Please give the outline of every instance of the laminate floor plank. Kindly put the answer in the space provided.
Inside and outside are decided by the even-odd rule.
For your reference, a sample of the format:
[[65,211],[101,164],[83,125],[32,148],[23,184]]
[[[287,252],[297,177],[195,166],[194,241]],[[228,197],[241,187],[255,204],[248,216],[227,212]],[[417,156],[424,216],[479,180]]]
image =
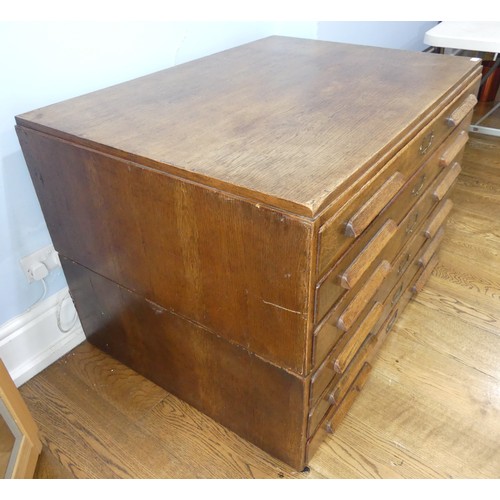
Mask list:
[[244,440],[176,397],[169,395],[149,414],[143,419],[142,424],[153,431],[162,441],[175,443],[184,450],[186,458],[196,470],[206,470],[209,476],[231,478],[266,478],[270,477],[289,478],[297,477],[318,478],[322,476],[314,471],[306,473],[298,472],[274,459],[250,443]]
[[[421,295],[415,298],[416,301],[425,305],[429,313],[433,312],[445,314],[451,317],[460,318],[460,321],[464,324],[464,328],[478,326],[483,329],[499,336],[500,318],[494,311],[472,302],[468,295],[464,298],[459,295],[452,296],[443,292],[437,284],[435,289],[428,287]],[[421,328],[425,328],[427,321],[422,321]],[[450,342],[454,342],[458,340],[451,337]]]
[[[423,342],[427,350],[421,354],[432,358],[436,350],[453,360],[464,364],[485,375],[483,382],[489,386],[491,376],[500,381],[500,367],[498,361],[500,354],[500,338],[498,330],[489,331],[479,326],[464,322],[463,316],[438,310],[434,311],[429,309],[428,303],[425,299],[418,302],[410,303],[411,310],[416,316],[403,318],[400,325],[409,325],[415,337],[415,342]],[[423,314],[427,314],[424,325],[420,319]],[[422,295],[432,293],[431,289],[422,291]]]
[[481,262],[473,262],[473,267],[469,261],[467,270],[461,272],[460,267],[468,258],[459,253],[444,251],[440,253],[441,263],[435,268],[434,279],[434,290],[450,296],[449,290],[453,292],[453,296],[469,306],[477,309],[483,313],[484,317],[490,317],[492,321],[496,321],[497,317],[494,310],[500,307],[500,269],[485,265]]
[[[215,477],[223,470],[225,477],[257,477],[261,478],[276,477],[294,477],[300,474],[286,465],[274,460],[260,449],[241,439],[211,419],[112,358],[104,355],[89,343],[83,343],[69,355],[56,362],[83,381],[105,400],[146,430],[161,433],[162,442],[167,442],[176,448],[191,465],[198,464],[196,469],[204,472],[202,477]],[[219,446],[231,448],[232,454],[228,455],[218,451]],[[205,444],[206,454],[199,454],[199,448]],[[314,477],[314,473],[309,473],[306,477]],[[270,477],[270,471],[274,468],[275,472]]]
[[121,363],[109,356],[103,356],[101,352],[89,343],[85,342],[72,351],[70,355],[66,356],[57,362],[92,389],[97,395],[134,421],[138,421],[168,394],[165,390],[131,370]]
[[[498,194],[498,188],[500,185],[500,180],[494,177],[496,171],[500,166],[500,160],[495,158],[490,164],[486,164],[477,160],[475,161],[469,158],[467,160],[467,171],[462,170],[456,185],[458,190],[473,190],[479,192],[483,192],[488,195],[494,194]],[[495,153],[496,155],[500,155],[500,151]]]
[[[136,458],[132,457],[124,463],[121,456],[120,444],[113,435],[113,426],[123,433],[123,422],[119,415],[113,414],[114,421],[103,419],[98,421],[86,412],[80,409],[80,403],[72,404],[72,398],[81,396],[79,391],[71,396],[67,395],[68,386],[61,379],[55,388],[47,379],[38,378],[27,386],[23,386],[22,394],[40,429],[41,441],[44,446],[70,473],[75,478],[122,478],[143,477],[145,472],[142,466],[135,470]],[[103,402],[94,394],[89,409],[102,410]]]
[[[222,464],[216,459],[221,455],[217,451],[219,434],[214,429],[227,437],[231,433],[191,407],[168,394],[154,406],[167,408],[164,421],[168,423],[168,431],[160,436],[149,422],[140,422],[135,413],[132,420],[111,402],[101,398],[102,387],[119,387],[116,396],[121,396],[123,392],[120,381],[127,372],[131,382],[148,387],[150,382],[124,366],[111,374],[104,367],[114,366],[114,361],[85,342],[65,358],[78,358],[78,351],[84,351],[86,360],[91,359],[102,368],[90,370],[94,374],[93,385],[84,384],[66,364],[64,358],[46,370],[44,379],[36,389],[40,394],[45,390],[44,397],[54,402],[57,408],[62,407],[59,391],[72,395],[65,400],[64,414],[76,419],[65,422],[59,422],[65,416],[60,413],[40,415],[35,409],[33,413],[41,419],[46,419],[45,423],[58,422],[56,427],[70,429],[74,427],[80,432],[78,438],[87,444],[83,454],[78,458],[83,467],[77,470],[66,462],[65,466],[71,469],[77,478],[124,478],[128,477],[145,478],[239,478],[247,477],[272,478],[293,477],[299,474],[277,460],[271,458],[261,450],[235,436],[245,452],[241,461],[233,459],[232,455],[222,455]],[[205,433],[202,426],[208,426],[213,439],[203,453],[199,453]],[[72,439],[62,444],[61,449],[51,451],[59,456],[71,454]],[[167,418],[174,408],[174,421],[183,429],[187,429],[186,440],[172,425],[172,418]],[[25,389],[28,405],[34,394]],[[93,429],[92,435],[86,435],[86,429]],[[55,434],[48,442],[56,441]],[[135,403],[132,397],[131,406]],[[148,412],[142,415],[143,420]]]
[[[378,411],[377,404],[368,399],[362,400],[358,398],[334,436],[328,438],[321,446],[313,460],[313,467],[327,477],[334,478],[361,479],[369,478],[374,479],[439,478],[443,476],[416,457],[411,449],[406,448],[396,441],[391,433],[383,433],[384,426],[373,426],[371,414],[367,419],[366,412]],[[371,388],[377,381],[370,377],[369,383]],[[388,384],[384,379],[383,383]]]
[[34,473],[34,478],[39,479],[74,479],[75,475],[71,473],[70,469],[65,467],[63,464],[64,460],[60,461],[56,454],[51,452],[51,451],[45,444],[38,459],[36,469]]
[[480,137],[465,153],[463,170],[452,197],[455,204],[447,224],[446,235],[440,250],[440,262],[424,289],[408,306],[378,355],[370,378],[335,435],[328,437],[312,460],[312,465],[326,477],[493,478],[500,477],[500,348],[500,223],[499,210],[500,162],[500,140]]
[[[500,397],[499,393],[500,375],[496,360],[500,351],[500,342],[494,338],[490,344],[488,335],[478,329],[467,333],[468,341],[449,342],[451,335],[461,336],[461,320],[448,327],[449,319],[438,312],[432,317],[426,307],[414,302],[409,304],[407,311],[380,352],[370,378],[362,393],[335,435],[328,439],[312,461],[323,475],[331,477],[342,464],[355,464],[352,471],[342,470],[342,477],[403,477],[407,478],[456,477],[471,477],[494,478],[500,476]],[[425,329],[418,319],[426,314]],[[496,342],[497,352],[489,352],[489,347]],[[478,351],[483,353],[479,356],[474,356]]]
[[[493,208],[497,206],[500,201],[500,193],[483,193],[473,192],[470,190],[461,189],[456,189],[452,198],[454,204],[459,206],[459,210],[466,211],[470,214],[475,216],[482,217],[487,206]],[[492,230],[496,230],[498,226],[494,225]]]
[[[496,312],[500,307],[500,287],[496,281],[478,278],[468,273],[460,274],[444,265],[440,264],[434,271],[432,278],[432,284],[415,299],[418,303],[423,303],[432,310],[445,312],[452,316],[461,317],[463,321],[471,326],[477,326],[498,335],[500,330],[500,317]],[[444,251],[441,255],[442,263],[448,256]]]
[[[497,269],[500,265],[500,235],[492,231],[492,228],[487,219],[482,220],[478,217],[472,216],[465,211],[453,209],[447,222],[446,227],[446,237],[441,248],[440,252],[448,248],[452,251],[458,253],[467,258],[469,258],[469,262],[480,262],[484,265]],[[451,247],[447,242],[452,242]]]
[[479,260],[474,260],[474,266],[469,265],[471,261],[470,257],[456,252],[452,249],[446,247],[441,249],[439,253],[440,263],[436,267],[434,273],[437,285],[440,281],[445,286],[453,287],[459,292],[463,290],[468,293],[472,300],[481,302],[487,307],[495,308],[500,305],[500,277],[499,268],[496,268]]
[[[444,401],[451,407],[462,408],[461,415],[474,421],[481,421],[481,429],[500,439],[500,427],[498,421],[500,414],[500,395],[495,392],[500,383],[500,369],[497,365],[499,350],[497,339],[491,339],[489,334],[478,329],[456,330],[457,325],[461,329],[460,321],[449,325],[449,332],[443,327],[442,314],[440,317],[426,323],[427,328],[422,329],[419,324],[406,317],[398,329],[398,335],[393,337],[379,354],[379,372],[396,381],[400,381],[406,378],[412,379],[411,384],[415,386],[414,393],[426,398]],[[480,354],[471,359],[469,348],[473,342],[477,342]],[[447,338],[450,333],[466,338],[463,342],[450,343]],[[416,313],[425,311],[425,306],[413,304]],[[489,351],[489,345],[497,346],[496,351]],[[444,318],[448,323],[451,318]]]
[[[409,381],[404,379],[398,382],[389,377],[384,379],[382,373],[376,373],[372,379],[364,406],[352,411],[354,433],[348,436],[350,447],[358,447],[364,441],[364,446],[359,452],[363,457],[371,456],[378,462],[383,458],[379,442],[391,444],[394,458],[390,458],[389,464],[399,464],[399,474],[407,478],[430,478],[434,477],[473,478],[498,477],[499,472],[498,449],[497,443],[477,430],[469,428],[470,422],[466,419],[454,408],[450,409],[445,402],[428,398],[418,398],[419,394],[407,390]],[[490,442],[489,446],[483,443],[485,438]],[[401,461],[407,466],[401,470]],[[375,436],[377,440],[370,440],[370,436]],[[376,444],[376,453],[372,452]],[[382,399],[384,404],[380,405]]]
[[498,170],[500,167],[500,144],[497,139],[487,137],[476,134],[470,134],[470,138],[465,150],[462,161],[462,171],[457,181],[457,187],[466,187],[475,191],[481,192],[482,190],[493,191],[500,183],[500,179],[498,175]]

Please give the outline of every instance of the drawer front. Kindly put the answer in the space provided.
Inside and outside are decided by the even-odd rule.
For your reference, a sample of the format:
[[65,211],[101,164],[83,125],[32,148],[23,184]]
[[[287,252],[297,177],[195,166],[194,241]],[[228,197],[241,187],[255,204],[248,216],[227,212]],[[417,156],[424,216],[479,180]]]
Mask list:
[[[385,316],[386,304],[376,301],[370,312],[352,333],[348,331],[311,378],[310,399],[311,410],[310,415],[310,426],[314,425],[315,421],[325,410],[329,406],[339,400],[339,390],[346,386],[346,381],[352,382],[351,376],[357,372],[367,358],[377,340],[373,334],[377,325]],[[353,346],[349,346],[349,340],[354,338],[359,347],[355,352]],[[326,387],[335,388],[328,391],[324,392]],[[351,350],[351,354],[347,354],[345,350]]]
[[[382,301],[375,299],[370,311],[352,330],[346,332],[311,378],[310,395],[310,405],[314,406],[327,386],[332,384],[336,384],[342,378],[346,362],[351,362],[357,365],[362,364],[360,357],[366,356],[371,349],[371,347],[376,340],[371,334],[383,315],[384,307]],[[350,339],[357,339],[352,342],[362,345],[357,352],[355,350],[351,355],[345,352],[346,348],[352,350],[356,348],[353,345],[349,346]],[[356,357],[356,361],[351,360]]]
[[335,374],[334,378],[315,405],[310,409],[308,425],[308,435],[312,435],[315,431],[322,420],[331,407],[339,404],[345,393],[360,370],[363,366],[371,349],[376,341],[375,337],[371,332],[369,336],[365,341],[360,349],[358,354],[350,367],[348,372],[343,376]]
[[340,406],[332,406],[326,417],[323,420],[313,436],[307,441],[306,450],[306,463],[310,460],[328,434],[332,434],[348,412],[367,380],[372,366],[366,363],[356,379],[351,386]]
[[[389,291],[381,292],[375,299],[375,304],[367,316],[358,328],[352,335],[344,337],[333,350],[318,372],[323,371],[322,375],[311,381],[317,384],[315,395],[311,389],[312,397],[312,406],[309,413],[308,435],[313,433],[330,407],[339,403],[343,398],[347,389],[353,381],[365,362],[373,357],[372,352],[382,344],[375,333],[380,330],[380,325],[384,322],[389,331],[392,326],[387,319],[392,313],[392,322],[396,321],[405,295],[407,299],[414,293],[421,290],[431,273],[437,260],[436,252],[444,234],[444,228],[440,227],[434,238],[430,240],[424,237],[425,224],[421,231],[411,240],[397,257],[394,262],[404,262],[407,254],[411,255],[409,262],[405,263],[403,274],[397,272],[399,268],[394,264],[392,279],[384,283],[384,287],[390,287]],[[327,387],[318,399],[317,394],[325,386]]]
[[[418,238],[432,238],[439,227],[449,212],[451,201],[445,199],[439,202],[433,193],[446,181],[449,191],[457,177],[450,184],[448,174],[450,169],[444,169],[401,222],[394,236],[384,249],[373,261],[368,270],[368,278],[362,280],[353,289],[346,291],[317,327],[312,335],[312,367],[317,367],[341,337],[345,331],[354,331],[372,306],[375,292],[374,288],[378,288],[378,297],[387,292],[386,279],[389,284],[395,275],[403,273],[405,256],[401,256],[401,260],[394,260],[404,246],[418,233]],[[378,284],[377,269],[384,262],[391,262],[391,268]],[[438,210],[434,211],[430,221],[426,221],[428,215],[436,206],[443,207]],[[425,230],[422,234],[419,229],[425,226]],[[373,289],[373,294],[368,293]]]
[[[374,298],[376,302],[388,299],[391,307],[398,302],[406,284],[401,282],[401,276],[408,272],[412,277],[418,268],[425,267],[441,242],[444,235],[444,222],[431,240],[425,236],[429,226],[427,221],[424,225],[406,245],[394,260],[391,272],[378,291]],[[441,214],[447,210],[447,206],[446,201],[436,207],[435,212]],[[425,255],[421,254],[423,247],[425,250]],[[416,259],[417,254],[420,256]],[[400,285],[396,286],[397,282]]]
[[[349,290],[365,277],[371,263],[381,252],[394,234],[397,225],[415,204],[440,172],[446,167],[441,159],[446,156],[448,164],[454,162],[451,166],[452,171],[436,190],[436,201],[442,199],[460,171],[460,165],[454,161],[461,153],[469,135],[465,130],[460,129],[445,141],[432,157],[419,168],[396,197],[379,215],[367,231],[360,237],[356,239],[344,255],[316,286],[315,297],[315,325],[319,322],[336,302]],[[448,152],[453,150],[453,156]]]
[[420,165],[430,157],[452,131],[461,124],[470,119],[470,114],[477,100],[474,94],[475,82],[458,98],[441,112],[431,123],[426,126],[399,152],[386,165],[382,170],[361,189],[359,194],[348,201],[336,214],[323,224],[319,231],[318,240],[317,267],[317,275],[321,277],[352,243],[353,239],[358,238],[369,226],[382,210],[393,198],[406,181],[413,174],[416,165]]
[[354,380],[345,393],[342,400],[334,407],[334,411],[327,416],[325,429],[328,433],[333,434],[338,426],[345,416],[365,384],[371,370],[371,365],[368,363],[364,363],[361,369]]
[[427,282],[438,262],[438,257],[436,252],[419,274],[418,278],[413,285],[411,289],[412,294],[416,294],[421,292]]

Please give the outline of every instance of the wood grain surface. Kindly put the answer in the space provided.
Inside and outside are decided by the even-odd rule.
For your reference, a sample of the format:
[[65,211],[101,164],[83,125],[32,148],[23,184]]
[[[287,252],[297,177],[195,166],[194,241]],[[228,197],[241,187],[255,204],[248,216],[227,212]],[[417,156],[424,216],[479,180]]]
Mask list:
[[500,220],[497,215],[500,201],[500,140],[473,135],[465,151],[461,172],[452,196],[453,206],[439,255],[440,261],[423,291],[409,304],[375,359],[370,378],[338,429],[321,444],[307,471],[299,473],[217,424],[209,418],[88,344],[84,343],[22,386],[21,391],[39,427],[44,446],[37,470],[37,477],[161,477],[374,478],[500,478],[500,368]]
[[63,138],[207,184],[307,215],[315,213],[331,199],[334,192],[344,185],[348,185],[379,158],[392,151],[399,140],[414,131],[416,123],[443,107],[443,100],[468,78],[480,70],[479,62],[450,56],[283,37],[270,37],[118,85],[27,113],[16,118],[18,124],[56,134]]
[[300,470],[304,467],[305,444],[303,439],[306,404],[304,393],[307,381],[268,362],[196,324],[183,318],[160,306],[65,258],[60,258],[66,276],[72,284],[72,293],[87,339],[95,346],[185,401],[256,445]]
[[91,151],[37,132],[21,129],[18,133],[53,242],[58,253],[179,315],[194,321],[221,336],[278,365],[299,373],[305,373],[308,354],[305,350],[307,331],[307,312],[312,226],[300,218],[261,206],[216,190],[209,189],[145,167]]

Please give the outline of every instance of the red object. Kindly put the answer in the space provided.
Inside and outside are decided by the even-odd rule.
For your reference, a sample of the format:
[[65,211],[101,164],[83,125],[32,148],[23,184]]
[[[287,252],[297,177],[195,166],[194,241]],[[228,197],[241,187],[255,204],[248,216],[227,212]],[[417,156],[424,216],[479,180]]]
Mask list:
[[[500,67],[498,67],[488,78],[484,84],[481,87],[479,91],[478,100],[481,102],[489,102],[494,101],[499,89],[500,81]],[[494,63],[494,61],[488,61],[490,60],[481,62],[483,66],[482,73],[483,78]]]

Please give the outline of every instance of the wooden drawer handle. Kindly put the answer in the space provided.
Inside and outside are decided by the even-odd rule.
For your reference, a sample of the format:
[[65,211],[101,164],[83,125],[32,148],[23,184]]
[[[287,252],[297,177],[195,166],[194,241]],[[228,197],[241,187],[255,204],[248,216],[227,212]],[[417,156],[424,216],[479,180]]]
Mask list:
[[438,230],[442,225],[446,218],[449,214],[453,206],[452,201],[448,199],[441,208],[434,216],[431,220],[427,228],[424,233],[425,237],[429,239],[434,237]]
[[351,301],[338,319],[337,326],[341,331],[347,331],[354,323],[365,307],[375,294],[385,278],[391,270],[391,266],[388,261],[384,260],[379,265],[371,276]]
[[328,402],[332,405],[339,405],[342,400],[355,379],[363,367],[368,358],[373,354],[378,341],[377,336],[370,334],[361,347],[354,359],[338,382],[336,383],[335,388],[328,396]]
[[357,329],[350,338],[334,362],[334,370],[338,373],[343,373],[358,351],[365,340],[372,331],[372,330],[380,318],[384,308],[383,303],[377,302]]
[[358,237],[375,218],[380,212],[391,200],[404,184],[405,178],[399,171],[392,175],[356,213],[347,223],[345,227],[345,235],[348,237]]
[[397,225],[395,221],[389,219],[370,241],[340,277],[340,283],[342,287],[348,290],[354,287],[356,284],[393,236],[397,230]]
[[439,163],[440,167],[447,167],[451,165],[454,160],[467,143],[469,138],[467,131],[461,131],[458,136],[450,146],[450,147],[445,150],[440,158]]
[[427,266],[431,258],[434,254],[439,246],[443,238],[445,233],[444,228],[441,227],[438,231],[436,235],[431,241],[418,261],[418,265],[422,267]]
[[387,324],[385,330],[387,334],[390,330],[391,330],[394,325],[399,313],[399,309],[396,309],[392,316],[390,320]]
[[470,94],[463,102],[460,106],[453,111],[450,116],[446,118],[446,124],[450,127],[456,127],[467,115],[474,107],[478,101],[475,95]]
[[428,263],[426,267],[411,289],[412,293],[415,294],[421,292],[427,281],[432,273],[438,262],[438,258],[437,254],[434,254]]
[[340,406],[335,412],[331,419],[326,424],[326,431],[331,434],[333,434],[349,410],[368,379],[368,376],[371,370],[371,366],[369,363],[365,363],[349,388],[347,393],[344,397]]
[[433,198],[437,201],[441,201],[459,175],[462,169],[459,163],[455,162],[451,167],[443,179],[433,192]]

